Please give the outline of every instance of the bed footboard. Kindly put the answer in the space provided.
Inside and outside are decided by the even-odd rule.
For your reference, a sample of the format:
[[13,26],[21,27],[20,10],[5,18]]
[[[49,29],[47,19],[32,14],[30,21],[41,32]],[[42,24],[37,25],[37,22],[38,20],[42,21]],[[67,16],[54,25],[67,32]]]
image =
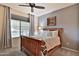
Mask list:
[[21,36],[21,50],[25,52],[27,54],[33,56],[38,56],[42,55],[41,51],[42,53],[42,48],[41,47],[45,45],[45,42],[40,40],[29,37],[23,36]]

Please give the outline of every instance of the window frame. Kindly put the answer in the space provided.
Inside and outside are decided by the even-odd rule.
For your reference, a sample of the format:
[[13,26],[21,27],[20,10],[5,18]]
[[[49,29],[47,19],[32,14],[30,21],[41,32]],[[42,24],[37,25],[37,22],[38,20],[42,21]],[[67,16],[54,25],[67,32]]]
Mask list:
[[[14,38],[19,38],[21,35],[21,22],[23,21],[24,22],[28,22],[29,24],[30,25],[30,21],[27,21],[30,19],[25,17],[12,14],[11,15],[11,20],[18,20],[20,22],[19,25],[19,37],[12,37],[12,31],[11,33],[11,37]],[[27,20],[25,20],[26,18]],[[29,29],[30,27],[29,25]],[[30,29],[29,30],[30,33]],[[16,19],[16,17],[17,17],[17,18]],[[23,18],[23,19],[22,20],[22,18]]]

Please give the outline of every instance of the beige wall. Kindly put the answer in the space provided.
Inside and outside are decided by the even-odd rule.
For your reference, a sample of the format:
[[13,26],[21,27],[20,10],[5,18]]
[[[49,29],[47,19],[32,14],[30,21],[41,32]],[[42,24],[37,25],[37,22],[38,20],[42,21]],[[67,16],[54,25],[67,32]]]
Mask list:
[[12,9],[11,7],[11,13],[17,15],[25,17],[29,17],[28,14],[21,12],[15,9]]
[[78,13],[79,11],[78,9],[79,7],[77,3],[76,5],[62,9],[48,14],[44,15],[39,17],[39,19],[40,25],[42,23],[45,27],[47,24],[47,18],[50,17],[56,16],[57,18],[57,25],[55,26],[50,26],[53,27],[58,27],[56,28],[60,27],[58,28],[64,28],[64,30],[62,42],[64,47],[71,48],[72,49],[79,50],[79,38],[78,33],[79,31],[78,27],[79,29],[78,24],[79,26],[78,19],[79,21],[78,17],[79,17]]

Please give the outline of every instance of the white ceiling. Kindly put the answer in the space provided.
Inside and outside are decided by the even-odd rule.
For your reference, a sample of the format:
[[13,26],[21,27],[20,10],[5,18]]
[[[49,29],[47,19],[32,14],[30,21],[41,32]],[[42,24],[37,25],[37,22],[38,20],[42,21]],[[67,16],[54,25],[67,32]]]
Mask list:
[[[40,16],[54,11],[67,7],[75,4],[76,3],[36,3],[36,5],[43,6],[46,8],[44,9],[38,9],[34,8],[34,12],[32,13],[38,16]],[[29,7],[22,7],[17,5],[22,4],[24,3],[4,3],[6,4],[2,4],[8,6],[19,11],[26,13],[31,13],[31,8]]]

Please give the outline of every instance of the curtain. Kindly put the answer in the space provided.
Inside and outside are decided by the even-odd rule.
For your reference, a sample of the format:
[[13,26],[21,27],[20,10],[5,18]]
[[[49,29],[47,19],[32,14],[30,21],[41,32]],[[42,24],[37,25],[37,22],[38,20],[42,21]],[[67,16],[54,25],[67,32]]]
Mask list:
[[0,14],[1,12],[0,17],[0,48],[2,49],[7,48],[11,48],[12,46],[11,37],[11,33],[10,20],[10,8],[5,6],[1,6],[0,4]]
[[34,30],[35,32],[34,25],[34,15],[30,14],[29,13],[30,23],[30,27],[29,31],[30,29],[29,34],[30,36],[34,36]]

